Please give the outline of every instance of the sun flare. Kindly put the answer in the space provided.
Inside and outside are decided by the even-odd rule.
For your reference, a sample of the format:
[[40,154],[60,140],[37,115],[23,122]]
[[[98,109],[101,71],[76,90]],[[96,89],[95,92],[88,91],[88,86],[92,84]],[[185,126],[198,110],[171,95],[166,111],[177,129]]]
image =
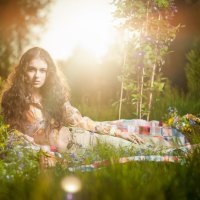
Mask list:
[[71,55],[75,47],[80,47],[89,52],[98,59],[102,57],[106,52],[109,46],[112,42],[114,37],[115,31],[112,22],[112,8],[108,1],[109,0],[89,0],[72,2],[61,0],[57,1],[52,10],[53,10],[49,20],[48,29],[46,33],[42,37],[41,42],[41,46],[46,49],[57,59],[64,59]]

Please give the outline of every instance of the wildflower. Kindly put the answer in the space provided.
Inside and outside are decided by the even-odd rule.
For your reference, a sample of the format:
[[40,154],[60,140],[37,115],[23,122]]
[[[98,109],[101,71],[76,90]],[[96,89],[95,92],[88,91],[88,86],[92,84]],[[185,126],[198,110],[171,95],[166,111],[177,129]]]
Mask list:
[[190,119],[189,120],[190,125],[195,125],[196,123],[196,122]]
[[173,123],[174,119],[173,117],[169,119],[168,120],[168,125],[171,125]]
[[174,123],[177,123],[179,119],[179,117],[177,116],[175,117],[174,118]]

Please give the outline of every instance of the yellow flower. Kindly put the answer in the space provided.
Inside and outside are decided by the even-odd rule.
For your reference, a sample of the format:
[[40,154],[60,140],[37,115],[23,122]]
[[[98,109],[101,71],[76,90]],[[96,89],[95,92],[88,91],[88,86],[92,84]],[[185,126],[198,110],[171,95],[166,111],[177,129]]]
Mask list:
[[174,119],[173,117],[169,119],[168,120],[168,125],[171,125],[173,123]]

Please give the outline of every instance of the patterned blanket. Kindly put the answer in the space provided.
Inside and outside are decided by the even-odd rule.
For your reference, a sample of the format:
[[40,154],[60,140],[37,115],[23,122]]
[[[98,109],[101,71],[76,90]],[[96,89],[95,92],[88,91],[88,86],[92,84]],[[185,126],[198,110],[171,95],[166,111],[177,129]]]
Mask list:
[[181,132],[174,128],[163,126],[162,125],[159,121],[148,121],[140,119],[129,120],[125,120],[123,119],[121,120],[111,121],[107,123],[109,123],[113,126],[120,129],[121,130],[126,133],[127,132],[131,132],[136,133],[140,135],[140,137],[160,137],[166,140],[167,141],[169,141],[177,143],[179,145],[188,145],[189,143],[188,141]]
[[[125,163],[135,161],[143,161],[166,162],[173,162],[184,163],[183,155],[187,155],[193,147],[189,143],[182,133],[173,128],[168,127],[164,127],[157,121],[150,121],[150,122],[143,120],[118,120],[114,121],[104,122],[108,123],[115,128],[122,130],[126,135],[126,132],[133,132],[139,134],[140,137],[158,137],[171,143],[176,144],[176,147],[171,147],[165,150],[160,155],[158,151],[151,151],[157,153],[150,155],[145,153],[145,149],[141,149],[133,156],[126,157],[122,157],[116,160],[115,159],[115,163]],[[110,164],[111,161],[107,160],[101,161],[96,161],[91,164],[87,165],[82,165],[74,167],[69,167],[69,171],[74,171],[78,170],[83,171],[91,171],[95,169],[101,168]],[[30,148],[36,151],[42,151],[48,154],[62,159],[63,155],[58,152],[54,146],[40,146],[30,145],[25,148]],[[173,152],[175,152],[182,152],[179,154]]]
[[[140,149],[140,151],[136,152],[136,156],[122,157],[117,160],[115,160],[115,163],[125,163],[135,161],[143,161],[166,162],[177,162],[183,164],[185,160],[183,156],[184,154],[185,156],[195,147],[190,145],[188,141],[183,134],[174,128],[168,127],[163,127],[161,123],[157,121],[133,120],[126,120],[122,119],[124,120],[119,120],[107,122],[105,122],[111,124],[114,128],[118,128],[126,134],[126,132],[131,132],[136,133],[141,137],[158,137],[167,141],[171,143],[176,144],[176,148],[171,147],[162,152],[162,155],[145,155],[145,150],[147,149]],[[91,171],[107,166],[111,164],[111,161],[107,160],[102,160],[104,161],[97,161],[91,164],[87,165],[83,165],[75,167],[70,167],[69,170],[72,171]],[[177,152],[179,153],[174,153]]]

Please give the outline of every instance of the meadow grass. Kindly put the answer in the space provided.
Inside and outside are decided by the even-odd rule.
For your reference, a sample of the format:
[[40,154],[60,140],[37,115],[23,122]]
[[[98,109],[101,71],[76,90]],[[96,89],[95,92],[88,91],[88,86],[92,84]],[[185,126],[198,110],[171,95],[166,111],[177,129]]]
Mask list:
[[[182,116],[188,113],[199,116],[200,114],[200,101],[171,86],[168,83],[162,95],[160,95],[159,99],[155,101],[155,99],[154,99],[151,111],[150,120],[156,120],[161,121],[165,120],[166,116],[169,107],[172,107],[177,109],[179,115]],[[101,121],[106,121],[115,120],[119,119],[119,104],[115,103],[113,103],[114,100],[106,102],[103,102],[99,101],[99,104],[88,104],[90,103],[83,101],[85,100],[80,100],[72,99],[74,106],[78,108],[82,114],[89,117],[94,120]],[[136,118],[134,112],[135,112],[134,107],[131,103],[123,102],[122,107],[121,119],[134,119]]]
[[170,107],[173,107],[177,109],[179,115],[184,115],[188,113],[190,113],[194,115],[199,115],[200,113],[200,101],[196,99],[193,98],[193,97],[183,93],[184,92],[181,92],[175,88],[166,88],[165,92],[163,93],[158,102],[154,102],[151,114],[151,119],[153,119],[162,120],[164,116],[168,111],[169,106]]
[[[146,162],[142,161],[138,162],[132,162],[123,164],[115,163],[113,160],[128,153],[122,150],[120,151],[102,145],[94,150],[87,154],[88,159],[84,160],[84,163],[90,163],[95,156],[101,159],[108,159],[110,164],[91,171],[87,171],[83,172],[78,170],[71,172],[68,169],[68,165],[63,165],[59,164],[55,167],[40,171],[38,166],[34,166],[35,170],[29,168],[21,175],[16,173],[12,179],[8,179],[6,175],[2,176],[1,172],[1,179],[0,198],[5,200],[10,199],[14,200],[17,199],[23,200],[27,199],[36,200],[49,199],[47,200],[65,199],[66,194],[62,189],[60,184],[63,177],[71,175],[78,177],[82,184],[82,188],[81,191],[74,195],[74,199],[89,199],[93,200],[98,199],[166,199],[200,199],[200,173],[199,169],[200,165],[200,148],[198,148],[190,155],[186,158],[184,163],[172,163]],[[73,158],[70,164],[72,167],[80,164]],[[17,171],[18,164],[12,169]],[[3,170],[1,164],[1,170]]]

